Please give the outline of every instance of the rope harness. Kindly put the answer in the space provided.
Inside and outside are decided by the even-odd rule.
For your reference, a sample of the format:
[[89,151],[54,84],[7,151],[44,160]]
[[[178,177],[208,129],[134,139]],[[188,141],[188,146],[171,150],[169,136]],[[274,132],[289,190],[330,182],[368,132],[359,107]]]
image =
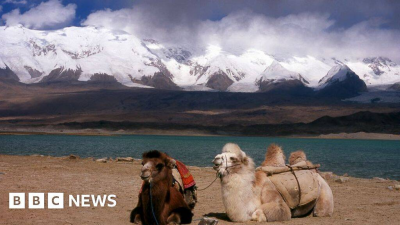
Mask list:
[[160,225],[159,224],[156,217],[154,210],[152,198],[152,192],[151,194],[152,186],[152,182],[150,182],[150,188],[149,192],[150,198],[150,203],[153,217],[155,221],[156,225]]
[[[227,157],[228,156],[224,155],[225,159],[225,170],[227,173],[228,174],[229,174],[229,170],[227,169],[232,168],[238,166],[242,165],[238,163],[236,164],[234,164],[230,166],[228,166],[228,162]],[[222,177],[221,174],[220,177]]]
[[293,171],[293,167],[289,165],[287,165],[290,169],[291,172],[295,178],[298,186],[299,198],[299,202],[297,206],[299,206],[301,202],[301,195],[302,197],[301,187],[297,176],[294,170]]
[[[217,170],[216,174],[216,178],[206,187],[201,189],[198,189],[198,191],[203,191],[209,188],[217,179],[222,177],[221,172],[220,174]],[[227,169],[231,168],[242,165],[240,164],[233,164],[235,165],[228,166],[227,162],[227,158],[225,155],[225,170],[227,173],[228,174],[229,174],[229,170]]]
[[[303,178],[304,173],[296,173],[297,170],[298,172],[303,171],[316,170],[321,166],[318,164],[312,166],[295,164],[296,165],[286,165],[283,167],[266,166],[257,168],[256,170],[265,172],[279,192],[284,199],[292,206],[289,207],[294,208],[298,207],[302,204],[302,201],[308,201],[311,197],[310,193],[314,190],[311,186],[307,185],[308,189],[303,186],[303,191],[300,183],[304,184],[304,176]],[[285,173],[290,173],[294,177],[293,184],[289,184],[287,180],[279,181],[279,175]],[[289,194],[289,188],[282,189],[283,181],[287,185],[294,188],[294,190],[298,192],[298,201],[293,201],[295,197],[291,194]],[[278,180],[273,179],[276,175]],[[312,178],[314,183],[315,179]],[[307,179],[311,179],[310,177]]]

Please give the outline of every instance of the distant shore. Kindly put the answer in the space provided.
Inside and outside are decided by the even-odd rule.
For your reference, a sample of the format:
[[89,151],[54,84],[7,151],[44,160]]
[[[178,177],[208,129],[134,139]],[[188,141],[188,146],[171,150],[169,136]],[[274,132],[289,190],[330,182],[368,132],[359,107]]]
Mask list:
[[[108,159],[97,163],[93,158],[36,156],[20,156],[0,155],[0,182],[3,186],[0,190],[0,221],[4,224],[36,224],[40,223],[61,224],[129,224],[129,214],[137,202],[137,196],[142,182],[139,176],[141,165],[139,159],[132,162],[118,162]],[[328,178],[328,182],[334,192],[335,208],[333,217],[323,218],[309,216],[302,218],[294,218],[289,221],[270,223],[274,224],[340,224],[349,223],[358,225],[365,224],[378,224],[384,221],[388,224],[396,224],[400,219],[400,191],[392,188],[400,182],[381,178],[373,179],[364,179],[349,177],[345,183],[338,183]],[[117,204],[115,208],[99,207],[66,207],[62,210],[14,210],[8,209],[8,196],[9,192],[37,192],[44,193],[55,192],[70,195],[92,194],[96,195],[111,194],[116,194]],[[254,224],[254,222],[242,223],[231,223],[226,215],[221,195],[221,188],[218,180],[207,190],[198,192],[198,202],[194,211],[194,219],[206,216],[219,220],[219,224]],[[198,188],[204,188],[215,179],[215,171],[210,168],[204,168],[188,166],[196,181]],[[191,225],[197,225],[199,221],[194,221]]]
[[359,132],[357,133],[348,133],[328,134],[324,134],[316,136],[293,136],[291,137],[307,138],[328,139],[351,139],[372,140],[400,140],[400,135],[396,134],[392,134],[372,133]]
[[[160,130],[144,129],[133,131],[132,130],[128,131],[123,130],[113,131],[101,129],[68,130],[48,129],[20,129],[16,130],[0,130],[0,135],[66,135],[89,136],[107,136],[130,135],[159,135],[182,136],[231,136],[229,135],[220,135],[212,134],[195,130],[181,131],[183,130]],[[373,140],[400,140],[400,134],[369,133],[361,132],[355,133],[338,133],[315,135],[299,135],[277,136],[262,136],[265,137],[271,137],[294,138],[304,138],[327,139],[350,139]]]

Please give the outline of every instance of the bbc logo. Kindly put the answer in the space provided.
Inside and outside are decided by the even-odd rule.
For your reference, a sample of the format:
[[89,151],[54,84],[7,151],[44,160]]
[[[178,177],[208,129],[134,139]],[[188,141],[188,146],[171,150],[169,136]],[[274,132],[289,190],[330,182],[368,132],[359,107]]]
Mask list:
[[[27,199],[29,209],[44,209],[45,207],[45,194],[43,193],[28,193],[28,201]],[[50,209],[63,209],[64,207],[64,194],[62,193],[48,193],[47,196],[47,208]],[[25,193],[9,193],[9,208],[12,209],[25,209],[26,206],[25,201]]]

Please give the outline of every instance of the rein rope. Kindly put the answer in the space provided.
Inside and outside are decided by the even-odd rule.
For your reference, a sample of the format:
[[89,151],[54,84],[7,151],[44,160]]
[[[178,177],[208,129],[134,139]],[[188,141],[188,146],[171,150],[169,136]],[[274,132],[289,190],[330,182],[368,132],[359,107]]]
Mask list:
[[156,225],[160,225],[159,224],[156,217],[154,210],[152,198],[152,192],[151,194],[152,186],[152,182],[150,182],[150,189],[149,193],[150,197],[150,203],[153,216],[156,223]]
[[226,167],[225,165],[225,170],[229,175],[229,170],[227,169],[234,167],[242,165],[238,163],[236,164],[234,164],[230,166],[228,166],[228,161],[226,155],[225,156],[225,161]]
[[[207,189],[219,178],[221,178],[221,175],[217,170],[216,174],[216,178],[206,187],[201,189],[196,189],[199,191],[203,191]],[[226,167],[225,165],[225,170],[229,175],[229,170],[227,169],[238,166],[242,165],[240,164],[236,164],[229,166],[227,164],[227,159],[225,155],[225,161]]]
[[217,172],[216,177],[207,187],[201,189],[197,189],[197,191],[203,191],[209,188],[220,176]]

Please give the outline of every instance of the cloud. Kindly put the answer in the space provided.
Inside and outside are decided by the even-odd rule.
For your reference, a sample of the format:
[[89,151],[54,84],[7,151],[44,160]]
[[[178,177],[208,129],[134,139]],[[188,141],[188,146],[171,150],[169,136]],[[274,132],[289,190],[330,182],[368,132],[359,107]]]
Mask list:
[[23,5],[29,3],[25,0],[6,0],[2,3],[7,4],[5,3],[15,4],[19,4]]
[[90,25],[127,31],[141,38],[152,38],[170,45],[180,45],[195,51],[201,52],[210,44],[219,46],[225,51],[239,54],[248,49],[253,48],[262,50],[268,54],[285,57],[295,55],[300,56],[311,55],[317,57],[335,57],[339,59],[349,59],[380,56],[385,56],[400,63],[400,31],[396,29],[390,29],[384,28],[388,21],[377,18],[372,18],[355,23],[348,27],[338,26],[336,20],[328,13],[305,12],[274,17],[248,10],[239,10],[231,12],[227,15],[215,20],[203,19],[188,19],[189,14],[183,13],[179,16],[170,18],[171,14],[155,11],[146,7],[137,6],[132,8],[113,11],[109,9],[95,12],[89,15],[82,25]]
[[[135,20],[141,17],[135,13],[133,9],[124,9],[113,11],[110,9],[106,9],[102,10],[96,12],[89,15],[87,19],[82,22],[82,26],[89,26],[93,25],[94,26],[103,27],[120,30],[125,30],[130,31],[134,30],[140,26],[140,22]],[[136,21],[136,23],[133,22]]]
[[3,14],[2,18],[5,22],[6,25],[14,25],[21,24],[28,28],[35,29],[55,29],[64,27],[70,25],[75,17],[76,7],[78,7],[74,4],[69,4],[65,6],[62,4],[61,0],[50,0],[46,2],[42,2],[38,5],[23,13],[21,13],[20,9],[16,9],[6,14]]
[[0,5],[0,14],[3,10],[3,6]]
[[[109,7],[117,10],[106,9],[90,13],[82,22],[83,26],[94,26],[126,31],[142,38],[151,38],[159,41],[166,45],[180,45],[194,52],[203,53],[205,48],[210,44],[219,46],[225,51],[239,54],[250,48],[256,48],[273,55],[282,57],[295,55],[299,56],[310,55],[317,57],[335,57],[339,59],[360,58],[378,56],[385,56],[400,63],[400,1],[385,0],[377,1],[373,0],[355,1],[342,0],[330,1],[323,1],[301,0],[295,1],[283,0],[277,1],[243,0],[204,0],[200,1],[184,0],[150,0],[142,1],[120,0],[109,1],[99,0],[69,0],[84,8],[86,13],[94,9]],[[62,5],[62,0],[50,0],[40,4],[26,12],[22,12],[18,9],[3,15],[3,19],[6,25],[14,25],[20,23],[30,28],[37,29],[55,29],[70,25],[75,17],[76,4]],[[11,2],[23,2],[23,0],[5,0]],[[86,17],[80,11],[79,18]],[[121,8],[129,5],[133,6],[128,8]]]

